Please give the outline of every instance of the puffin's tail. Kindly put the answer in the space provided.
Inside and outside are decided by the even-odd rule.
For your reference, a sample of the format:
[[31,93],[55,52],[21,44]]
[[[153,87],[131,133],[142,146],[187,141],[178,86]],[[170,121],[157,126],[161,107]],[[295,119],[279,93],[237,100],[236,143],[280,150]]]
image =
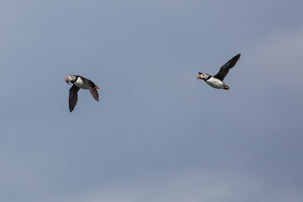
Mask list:
[[225,90],[229,90],[230,89],[226,84],[224,87]]

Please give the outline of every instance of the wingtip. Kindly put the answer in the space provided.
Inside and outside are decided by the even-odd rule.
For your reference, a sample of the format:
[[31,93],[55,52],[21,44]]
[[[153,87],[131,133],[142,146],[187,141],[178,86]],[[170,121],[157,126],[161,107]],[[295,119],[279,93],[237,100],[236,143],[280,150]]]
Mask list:
[[240,53],[236,55],[230,60],[238,60],[240,58],[241,54]]

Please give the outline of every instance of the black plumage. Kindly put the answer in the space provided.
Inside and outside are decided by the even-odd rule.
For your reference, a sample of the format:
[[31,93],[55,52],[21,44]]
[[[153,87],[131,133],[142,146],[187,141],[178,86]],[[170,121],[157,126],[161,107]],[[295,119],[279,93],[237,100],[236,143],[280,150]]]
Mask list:
[[95,85],[92,81],[82,76],[78,75],[70,75],[65,78],[65,80],[68,84],[71,83],[73,84],[69,91],[69,109],[71,113],[74,109],[77,103],[78,97],[78,92],[80,89],[80,88],[89,90],[93,97],[96,101],[99,101],[99,95],[97,89],[99,89],[99,87]]
[[70,88],[69,93],[69,109],[71,113],[74,109],[78,99],[78,92],[80,89],[80,88],[74,85]]
[[97,89],[99,89],[99,87],[98,87],[90,80],[83,77],[82,77],[87,84],[89,88],[89,90],[93,97],[96,101],[99,101],[99,95]]
[[231,68],[234,67],[241,55],[239,54],[235,56],[227,62],[221,67],[219,71],[214,77],[222,81],[223,81],[226,76]]

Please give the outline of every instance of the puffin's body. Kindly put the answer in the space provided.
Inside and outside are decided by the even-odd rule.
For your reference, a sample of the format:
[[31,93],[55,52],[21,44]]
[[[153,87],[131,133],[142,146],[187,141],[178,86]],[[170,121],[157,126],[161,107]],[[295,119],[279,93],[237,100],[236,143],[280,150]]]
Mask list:
[[77,94],[80,89],[88,89],[96,101],[99,101],[99,96],[97,90],[99,87],[95,85],[92,81],[86,78],[79,75],[70,75],[65,78],[65,82],[70,83],[71,83],[74,85],[70,88],[69,93],[69,108],[71,113],[74,109],[78,99],[78,94]]
[[240,57],[240,54],[239,54],[235,56],[227,62],[221,67],[219,72],[214,76],[212,76],[206,73],[203,73],[199,72],[199,76],[196,78],[199,79],[204,80],[207,84],[214,88],[219,89],[223,89],[228,90],[229,88],[223,81],[226,76],[231,68],[235,65]]
[[89,89],[89,87],[85,80],[79,76],[77,80],[72,84],[75,85],[79,88],[84,89]]
[[225,85],[224,82],[214,77],[210,77],[209,79],[205,80],[206,83],[214,88],[219,89],[223,89]]

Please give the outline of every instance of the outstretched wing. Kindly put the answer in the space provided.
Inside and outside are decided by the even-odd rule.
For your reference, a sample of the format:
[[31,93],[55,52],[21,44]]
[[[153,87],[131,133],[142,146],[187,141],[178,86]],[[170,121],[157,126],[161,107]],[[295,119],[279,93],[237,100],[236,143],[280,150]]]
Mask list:
[[235,67],[235,65],[240,57],[240,54],[239,54],[235,56],[223,65],[220,69],[220,70],[214,77],[219,79],[219,80],[223,81],[226,75],[228,74],[230,68],[231,69],[234,65]]
[[97,101],[99,101],[99,96],[97,90],[98,89],[99,89],[91,80],[84,78],[84,79],[88,85],[90,93],[92,94],[93,98]]
[[77,94],[80,88],[78,88],[78,87],[74,85],[70,88],[69,93],[69,109],[71,113],[74,109],[78,99],[78,94]]

